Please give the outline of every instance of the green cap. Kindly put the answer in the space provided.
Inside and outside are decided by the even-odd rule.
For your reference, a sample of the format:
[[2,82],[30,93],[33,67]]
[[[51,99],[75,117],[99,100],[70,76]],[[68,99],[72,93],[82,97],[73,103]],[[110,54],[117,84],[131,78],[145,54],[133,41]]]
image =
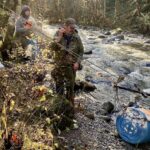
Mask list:
[[74,18],[67,18],[65,21],[65,25],[75,27],[73,28],[77,28],[76,21]]

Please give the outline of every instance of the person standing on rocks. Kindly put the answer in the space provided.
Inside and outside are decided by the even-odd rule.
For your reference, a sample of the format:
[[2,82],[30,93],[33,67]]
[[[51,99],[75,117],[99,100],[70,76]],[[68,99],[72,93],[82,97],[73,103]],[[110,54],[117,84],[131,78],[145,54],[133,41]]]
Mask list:
[[57,94],[65,96],[71,103],[74,107],[74,88],[76,73],[76,71],[80,69],[82,57],[83,57],[84,50],[82,42],[77,30],[76,29],[76,23],[75,19],[71,18],[67,18],[69,19],[66,19],[64,24],[63,27],[59,28],[54,37],[54,42],[52,42],[51,47],[51,48],[54,52],[54,56],[53,58],[55,63],[55,67],[53,71],[52,72],[52,77],[54,78],[56,89]]

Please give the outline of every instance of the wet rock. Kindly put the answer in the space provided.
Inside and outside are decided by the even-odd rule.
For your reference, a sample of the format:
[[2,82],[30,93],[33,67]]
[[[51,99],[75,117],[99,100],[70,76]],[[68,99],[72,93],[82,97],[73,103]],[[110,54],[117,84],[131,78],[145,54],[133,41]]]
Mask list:
[[134,90],[143,89],[145,86],[144,80],[144,76],[138,72],[133,72],[131,73],[127,76],[126,76],[125,80],[119,83],[118,85],[122,87],[128,88]]
[[88,44],[98,44],[100,42],[98,40],[94,40],[92,41],[88,41]]
[[146,63],[146,67],[150,67],[150,63]]
[[4,68],[4,66],[1,62],[0,65],[0,69]]
[[147,40],[143,43],[147,43],[150,44],[150,40]]
[[87,76],[86,75],[85,80],[94,84],[99,84],[104,83],[111,86],[111,84],[112,86],[111,81],[104,79],[95,79],[91,76]]
[[84,113],[85,116],[90,119],[93,120],[95,119],[95,117],[94,113]]
[[126,75],[131,73],[133,69],[133,64],[129,63],[127,65],[127,62],[121,61],[113,61],[115,62],[111,63],[111,67],[118,73],[116,74],[122,75]]
[[144,67],[140,68],[140,73],[145,76],[150,76],[150,67]]
[[148,94],[150,94],[150,88],[149,89],[145,89],[142,91]]
[[142,48],[141,49],[146,51],[150,51],[150,44],[146,43],[142,46]]
[[132,107],[135,106],[135,102],[129,102],[128,105],[128,107]]
[[112,113],[112,112],[114,109],[114,104],[113,104],[110,102],[105,102],[104,104],[103,102],[102,109],[105,110],[106,113],[108,114]]
[[142,87],[146,88],[150,88],[150,75],[145,77],[144,78],[143,83],[144,81],[144,86]]
[[111,32],[110,31],[106,31],[105,30],[104,35],[111,35]]
[[106,102],[104,103],[103,104],[101,107],[96,113],[99,117],[103,119],[108,121],[112,119],[111,118],[110,116],[106,116],[113,112],[114,108],[114,105],[110,102]]
[[82,82],[77,80],[75,83],[74,90],[75,92],[79,92],[79,91],[83,90],[83,84],[80,83]]
[[119,35],[115,37],[115,41],[116,40],[120,41],[118,40],[124,40],[124,35]]
[[141,61],[140,64],[141,69],[143,67],[147,67],[145,68],[150,67],[150,61]]
[[96,40],[96,38],[92,37],[87,38],[90,40]]
[[115,35],[117,36],[113,36],[107,39],[106,42],[109,42],[107,43],[111,42],[124,40],[124,35]]
[[89,28],[86,26],[81,27],[86,30],[87,29]]
[[135,80],[142,81],[144,78],[144,76],[138,72],[136,71],[137,72],[133,72],[128,75],[133,79],[137,79]]
[[106,111],[104,109],[100,108],[96,113],[98,115],[106,115]]
[[120,34],[122,31],[122,29],[121,28],[117,28],[117,29],[112,30],[111,34],[114,35]]
[[93,37],[94,35],[95,34],[90,34],[89,36]]
[[91,92],[95,90],[96,88],[96,86],[95,85],[88,82],[83,82],[85,81],[82,82],[84,91],[89,92]]
[[121,75],[127,75],[132,72],[131,71],[129,68],[128,68],[124,66],[125,67],[122,67],[118,68],[118,74]]
[[90,45],[84,44],[85,52],[88,51],[92,51],[94,49],[93,45]]
[[144,45],[135,41],[130,41],[132,40],[128,41],[130,40],[126,41],[121,41],[121,44],[127,45],[135,48],[140,48]]
[[109,123],[111,121],[111,117],[109,116],[100,115],[99,117]]
[[84,54],[89,55],[93,53],[92,50],[88,50],[90,51],[85,51]]
[[98,38],[106,38],[106,36],[104,35],[99,35]]
[[95,90],[96,88],[96,86],[95,85],[85,81],[76,81],[75,83],[75,87],[74,88],[75,92],[83,91],[87,92],[91,92]]

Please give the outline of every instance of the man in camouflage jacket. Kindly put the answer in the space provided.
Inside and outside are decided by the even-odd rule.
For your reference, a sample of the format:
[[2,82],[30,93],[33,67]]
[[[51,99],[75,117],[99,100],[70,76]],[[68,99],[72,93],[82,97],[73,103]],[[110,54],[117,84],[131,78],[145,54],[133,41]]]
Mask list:
[[56,86],[56,90],[57,94],[62,95],[64,95],[72,104],[74,107],[74,88],[76,73],[77,70],[79,70],[84,51],[83,45],[77,30],[76,29],[76,21],[72,18],[68,18],[65,22],[63,27],[59,29],[56,33],[54,37],[54,41],[51,45],[51,48],[54,52],[54,57],[55,67],[53,71],[52,72],[52,77],[54,78]]

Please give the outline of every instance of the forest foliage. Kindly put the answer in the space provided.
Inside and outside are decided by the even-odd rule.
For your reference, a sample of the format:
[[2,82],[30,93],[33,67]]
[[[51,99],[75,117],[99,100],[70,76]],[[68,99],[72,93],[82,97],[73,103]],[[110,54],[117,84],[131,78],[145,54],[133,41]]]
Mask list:
[[2,4],[13,10],[17,11],[19,6],[20,5],[24,4],[28,4],[31,6],[33,14],[37,19],[43,20],[48,19],[50,23],[56,23],[61,22],[65,19],[63,18],[71,17],[75,18],[78,22],[80,24],[85,25],[89,25],[101,27],[120,27],[136,29],[144,33],[145,33],[149,32],[150,28],[150,1],[148,0],[125,0],[127,1],[121,0],[75,0],[77,1],[71,0],[31,0],[33,1],[25,0],[2,0],[1,4]]

